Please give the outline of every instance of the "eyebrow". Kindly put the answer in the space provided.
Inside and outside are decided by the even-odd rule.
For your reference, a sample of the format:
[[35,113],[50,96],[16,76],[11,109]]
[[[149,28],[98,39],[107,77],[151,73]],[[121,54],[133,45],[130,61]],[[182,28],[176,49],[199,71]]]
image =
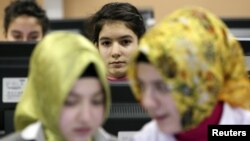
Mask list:
[[11,33],[18,34],[22,33],[21,32],[17,30],[12,30]]
[[[17,30],[12,30],[11,33],[18,34],[23,33],[21,31]],[[37,31],[33,31],[28,34],[39,34],[39,32]]]
[[102,41],[100,40],[112,40],[110,38],[106,37],[102,37],[98,40]]
[[[93,97],[96,97],[100,95],[104,95],[101,93],[104,93],[102,89],[101,89],[97,91],[90,95],[93,95]],[[71,91],[69,95],[67,96],[77,96],[77,97],[81,94],[76,93]]]
[[165,81],[159,80],[155,81],[152,83],[155,85],[160,85],[162,84],[167,85],[163,82]]
[[132,38],[132,36],[130,35],[125,35],[118,38],[121,38],[119,39],[128,38]]
[[33,31],[29,34],[39,34],[39,32],[37,31]]
[[[132,36],[130,35],[125,35],[118,38],[118,39],[131,38],[132,40]],[[99,40],[101,41],[102,40],[111,40],[111,38],[107,37],[103,36],[105,37],[101,37]]]

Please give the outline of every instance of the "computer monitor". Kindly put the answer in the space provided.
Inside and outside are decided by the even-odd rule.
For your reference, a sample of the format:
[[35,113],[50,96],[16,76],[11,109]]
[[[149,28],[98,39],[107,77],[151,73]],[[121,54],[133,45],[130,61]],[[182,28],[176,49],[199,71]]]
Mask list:
[[62,30],[65,31],[69,31],[79,33],[87,37],[88,37],[87,30],[87,24],[86,19],[81,18],[75,19],[51,19],[50,22],[50,27],[49,32],[54,31]]
[[34,48],[36,44],[35,42],[0,42],[0,99],[1,97],[0,104],[0,136],[2,136],[9,133],[13,131],[13,114],[17,103],[22,93],[23,88],[27,79],[28,69],[29,59]]
[[110,83],[112,98],[112,103],[109,117],[105,123],[104,124],[104,128],[110,133],[117,136],[119,131],[136,131],[141,129],[144,124],[150,121],[150,118],[146,112],[134,97],[128,82],[124,81],[125,82],[114,82]]
[[144,23],[146,27],[146,29],[148,29],[154,25],[156,21],[155,20],[154,12],[152,8],[145,8],[143,9],[139,9],[139,13],[142,15]]
[[245,56],[245,61],[247,66],[247,70],[250,78],[250,39],[240,39],[239,41],[241,45]]
[[248,18],[222,18],[222,19],[229,28],[229,29],[232,33],[235,36],[239,39],[250,39],[250,19]]

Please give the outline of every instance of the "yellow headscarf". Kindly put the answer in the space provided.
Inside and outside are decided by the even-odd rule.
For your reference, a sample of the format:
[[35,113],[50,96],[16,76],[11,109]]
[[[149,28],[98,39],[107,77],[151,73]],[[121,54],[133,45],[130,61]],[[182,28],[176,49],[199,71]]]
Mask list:
[[99,78],[104,89],[106,101],[106,109],[105,114],[109,116],[110,100],[110,92],[107,80],[106,79],[106,68],[97,50],[92,43],[82,36],[78,34],[69,32],[57,31],[48,34],[43,40],[38,43],[33,52],[31,57],[27,84],[21,97],[21,99],[17,106],[15,114],[15,126],[16,130],[21,130],[30,124],[37,121],[41,121],[45,130],[46,140],[53,141],[64,140],[59,131],[59,119],[61,109],[66,98],[74,83],[86,69],[90,64],[94,65]]
[[[140,88],[138,84],[136,66],[140,55],[144,54],[151,64],[153,64],[159,71],[162,75],[165,81],[172,89],[172,94],[182,118],[185,122],[183,123],[184,129],[188,129],[194,127],[211,114],[211,112],[218,101],[223,101],[228,103],[232,106],[236,106],[248,109],[250,108],[250,85],[248,77],[243,53],[240,45],[236,39],[231,34],[223,22],[217,17],[205,9],[198,7],[187,7],[175,11],[146,33],[140,42],[139,51],[133,56],[128,72],[129,78],[131,82],[131,86],[135,96],[139,101],[141,98]],[[188,115],[189,119],[185,119]]]

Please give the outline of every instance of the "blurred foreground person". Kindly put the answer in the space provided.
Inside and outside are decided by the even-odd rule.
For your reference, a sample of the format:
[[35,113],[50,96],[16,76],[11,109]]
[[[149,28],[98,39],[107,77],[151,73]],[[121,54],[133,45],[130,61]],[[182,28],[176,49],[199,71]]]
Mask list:
[[110,101],[110,92],[106,76],[106,70],[105,65],[100,56],[97,50],[91,42],[79,34],[59,31],[48,34],[35,48],[31,58],[27,83],[20,101],[17,106],[15,113],[15,127],[18,132],[6,137],[6,140],[29,140],[52,141],[61,141],[65,140],[70,141],[111,141],[116,140],[115,138],[104,131],[101,127],[105,119],[109,115]]
[[134,136],[134,140],[155,141],[208,141],[208,125],[229,124],[233,125],[246,124],[250,124],[250,85],[243,53],[240,45],[222,21],[217,17],[203,8],[195,7],[188,7],[176,11],[150,30],[143,36],[139,46],[139,50],[134,56],[130,63],[128,74],[131,86],[135,96],[152,118],[151,122],[147,124]]

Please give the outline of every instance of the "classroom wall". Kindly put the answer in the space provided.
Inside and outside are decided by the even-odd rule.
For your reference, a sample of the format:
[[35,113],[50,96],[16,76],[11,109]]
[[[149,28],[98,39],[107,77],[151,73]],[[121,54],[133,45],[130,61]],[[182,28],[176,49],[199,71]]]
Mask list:
[[223,17],[250,17],[250,0],[64,0],[64,14],[66,18],[79,17],[85,17],[93,13],[106,3],[111,2],[111,1],[128,2],[138,7],[139,8],[153,8],[155,15],[156,21],[158,21],[164,17],[165,15],[174,10],[177,8],[189,5],[197,5],[202,6],[212,11],[216,14]]
[[[167,0],[62,0],[64,8],[62,9],[64,18],[79,18],[86,17],[92,14],[96,11],[101,8],[101,6],[109,2],[114,1],[124,2],[128,2],[134,5],[140,9],[149,8],[153,9],[155,14],[156,22],[160,21],[162,18],[177,8],[189,5],[198,5],[204,7],[208,9],[219,16],[224,17],[233,17],[250,18],[250,0],[177,0],[173,1]],[[0,40],[4,40],[3,35],[3,20],[4,8],[9,4],[11,0],[0,0]],[[37,0],[40,5],[44,7],[44,0]]]

